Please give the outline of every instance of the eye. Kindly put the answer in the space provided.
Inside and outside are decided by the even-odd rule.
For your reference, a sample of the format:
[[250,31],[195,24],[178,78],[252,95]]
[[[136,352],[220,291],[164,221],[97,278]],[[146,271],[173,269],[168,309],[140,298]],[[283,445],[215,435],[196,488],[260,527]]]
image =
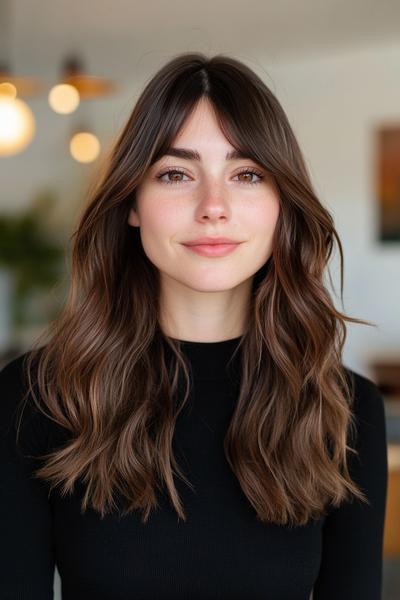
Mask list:
[[259,179],[255,181],[240,181],[240,183],[248,184],[253,185],[259,183],[261,183],[264,178],[264,175],[260,172],[254,169],[246,169],[242,171],[235,175],[235,177],[238,177],[242,175],[254,175],[258,177]]
[[[185,181],[180,177],[184,176],[188,177],[184,172],[178,169],[169,169],[158,175],[157,174],[156,178],[164,183],[169,184],[177,184],[182,183]],[[238,177],[244,175],[256,176],[259,179],[255,181],[239,181],[239,183],[244,184],[253,185],[259,183],[261,183],[264,178],[264,175],[256,169],[251,169],[247,168],[236,174],[234,177]],[[173,175],[174,179],[170,179],[168,178]],[[168,179],[162,179],[167,175]]]
[[[183,182],[182,181],[179,177],[183,175],[187,177],[187,175],[182,171],[175,169],[170,169],[157,176],[157,179],[163,181],[163,183],[171,184],[175,184]],[[174,174],[174,176],[178,176],[178,178],[179,179],[175,179],[175,178],[171,180],[167,179],[168,180],[163,180],[163,177],[171,175],[172,174]]]

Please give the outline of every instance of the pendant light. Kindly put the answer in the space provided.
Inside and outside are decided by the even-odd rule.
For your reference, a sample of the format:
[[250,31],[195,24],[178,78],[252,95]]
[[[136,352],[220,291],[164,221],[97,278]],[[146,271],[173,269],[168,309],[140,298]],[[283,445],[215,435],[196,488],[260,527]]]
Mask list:
[[0,37],[1,46],[0,51],[0,157],[12,156],[24,150],[33,139],[36,127],[34,117],[30,108],[20,97],[32,96],[41,92],[41,84],[34,78],[12,74],[9,64],[5,57],[10,54],[11,24],[10,2],[2,0],[0,7],[0,22],[1,26]]
[[57,112],[65,114],[74,112],[78,106],[81,100],[92,99],[96,99],[110,94],[114,92],[116,88],[116,84],[111,80],[106,78],[90,75],[85,72],[82,60],[76,56],[69,56],[63,62],[61,75],[59,83],[51,89],[48,98],[51,108]]

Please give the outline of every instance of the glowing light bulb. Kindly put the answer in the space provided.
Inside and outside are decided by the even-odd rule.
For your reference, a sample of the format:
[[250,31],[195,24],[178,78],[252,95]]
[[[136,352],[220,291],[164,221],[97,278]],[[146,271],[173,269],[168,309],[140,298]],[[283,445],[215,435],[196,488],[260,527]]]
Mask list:
[[87,132],[81,132],[74,134],[70,141],[70,152],[74,159],[78,161],[78,162],[87,163],[94,161],[99,155],[101,146],[99,140],[94,134]]
[[17,90],[14,84],[13,84],[9,82],[4,82],[0,84],[0,95],[4,95],[12,98],[16,98],[17,94]]
[[80,96],[78,90],[73,86],[69,84],[60,84],[55,86],[50,90],[48,98],[49,104],[54,111],[61,114],[69,114],[75,111],[80,102]]
[[34,117],[32,112],[28,105],[20,99],[14,97],[9,87],[8,89],[11,93],[0,93],[0,156],[9,156],[14,155],[22,151],[31,141],[34,135],[36,129]]

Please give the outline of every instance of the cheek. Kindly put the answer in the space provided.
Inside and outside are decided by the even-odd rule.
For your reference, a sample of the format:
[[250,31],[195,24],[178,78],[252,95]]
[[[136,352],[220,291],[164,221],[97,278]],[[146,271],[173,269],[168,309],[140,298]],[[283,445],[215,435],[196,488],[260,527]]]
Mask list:
[[272,253],[273,249],[273,237],[279,216],[280,209],[279,200],[275,198],[266,203],[260,203],[256,210],[252,212],[247,221],[248,232],[252,235],[254,244],[253,247],[254,257],[257,257],[257,269],[261,266],[268,260]]
[[269,223],[269,227],[271,228],[271,233],[273,233],[276,227],[279,216],[280,210],[280,204],[278,199],[274,204],[268,219]]
[[169,206],[167,202],[163,202],[162,197],[160,197],[154,192],[147,194],[143,194],[138,198],[138,202],[140,213],[141,226],[144,233],[155,234],[160,234],[164,232],[168,232],[176,216]]
[[280,206],[278,197],[274,196],[269,198],[267,202],[260,202],[255,209],[248,214],[248,226],[255,235],[267,240],[271,238],[275,229],[280,210]]
[[185,232],[187,226],[182,220],[182,212],[173,207],[167,202],[163,202],[158,198],[150,197],[144,198],[144,196],[141,200],[140,210],[141,238],[144,249],[149,256],[162,258],[173,243],[180,240],[179,233]]

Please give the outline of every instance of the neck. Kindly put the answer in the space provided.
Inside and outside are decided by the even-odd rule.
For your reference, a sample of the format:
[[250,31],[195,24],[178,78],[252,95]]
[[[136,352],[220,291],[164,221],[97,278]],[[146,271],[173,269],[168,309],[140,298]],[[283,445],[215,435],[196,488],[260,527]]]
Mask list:
[[181,284],[169,278],[164,278],[160,298],[160,327],[165,335],[174,339],[198,342],[211,343],[233,339],[243,335],[246,329],[251,290],[251,279],[231,289],[209,292],[195,290]]

